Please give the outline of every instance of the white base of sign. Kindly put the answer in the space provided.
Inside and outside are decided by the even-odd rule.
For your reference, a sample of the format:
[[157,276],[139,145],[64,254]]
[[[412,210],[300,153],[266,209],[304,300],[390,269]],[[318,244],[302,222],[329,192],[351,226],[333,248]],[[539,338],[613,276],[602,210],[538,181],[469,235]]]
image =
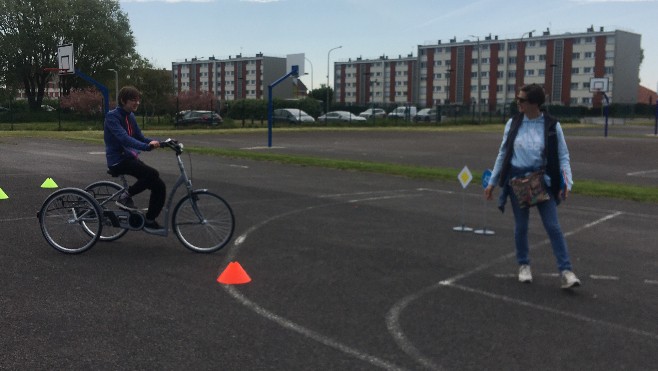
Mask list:
[[485,228],[483,229],[479,229],[474,231],[475,234],[484,235],[491,236],[489,235],[493,235],[496,233],[493,231]]
[[454,231],[465,232],[469,232],[473,231],[473,228],[468,227],[464,225],[463,225],[452,228]]

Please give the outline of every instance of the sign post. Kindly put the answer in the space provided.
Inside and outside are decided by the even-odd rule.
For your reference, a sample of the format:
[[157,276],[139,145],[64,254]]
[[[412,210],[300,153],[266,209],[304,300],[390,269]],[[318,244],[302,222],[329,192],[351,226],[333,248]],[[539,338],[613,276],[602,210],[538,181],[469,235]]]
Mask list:
[[[491,230],[487,229],[487,216],[486,199],[483,199],[483,215],[484,219],[483,228],[474,231],[475,234],[490,236],[495,234],[495,232]],[[492,174],[491,170],[488,169],[483,172],[482,178],[482,186],[486,189]]]
[[463,188],[462,195],[462,224],[453,228],[454,231],[463,232],[469,232],[473,231],[473,229],[465,225],[465,190],[466,188],[473,178],[471,173],[467,166],[465,166],[458,175],[458,179]]

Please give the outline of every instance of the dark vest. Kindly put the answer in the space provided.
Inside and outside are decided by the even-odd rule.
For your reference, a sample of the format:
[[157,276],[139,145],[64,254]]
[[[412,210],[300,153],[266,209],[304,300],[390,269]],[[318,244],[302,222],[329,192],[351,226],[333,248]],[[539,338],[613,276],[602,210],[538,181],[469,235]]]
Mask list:
[[[545,143],[543,156],[546,160],[546,173],[551,180],[550,193],[554,196],[556,201],[559,202],[559,195],[562,181],[560,173],[560,166],[558,152],[557,132],[556,131],[557,119],[544,112],[544,122],[545,126],[544,135]],[[499,186],[503,187],[507,185],[514,148],[514,143],[520,127],[523,121],[524,113],[519,113],[513,117],[510,129],[505,144],[506,152],[501,171],[499,182]]]

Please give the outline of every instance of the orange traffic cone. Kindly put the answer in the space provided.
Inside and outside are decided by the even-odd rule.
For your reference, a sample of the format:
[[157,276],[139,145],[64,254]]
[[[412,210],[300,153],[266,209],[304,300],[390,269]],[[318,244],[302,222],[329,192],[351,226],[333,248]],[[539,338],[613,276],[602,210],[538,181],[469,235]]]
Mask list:
[[217,279],[217,282],[225,284],[242,284],[247,283],[251,281],[251,279],[241,265],[237,262],[231,262],[223,272],[219,276]]

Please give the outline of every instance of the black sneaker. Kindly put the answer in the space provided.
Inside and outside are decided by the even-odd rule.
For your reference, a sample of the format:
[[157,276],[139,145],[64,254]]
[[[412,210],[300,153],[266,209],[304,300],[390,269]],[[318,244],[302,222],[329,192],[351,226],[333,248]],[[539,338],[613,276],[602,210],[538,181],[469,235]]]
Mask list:
[[124,192],[117,200],[115,203],[119,207],[126,210],[136,210],[136,207],[132,199],[129,194]]
[[147,232],[151,233],[155,233],[164,232],[164,227],[160,226],[158,222],[154,220],[146,220],[144,224],[144,230]]

